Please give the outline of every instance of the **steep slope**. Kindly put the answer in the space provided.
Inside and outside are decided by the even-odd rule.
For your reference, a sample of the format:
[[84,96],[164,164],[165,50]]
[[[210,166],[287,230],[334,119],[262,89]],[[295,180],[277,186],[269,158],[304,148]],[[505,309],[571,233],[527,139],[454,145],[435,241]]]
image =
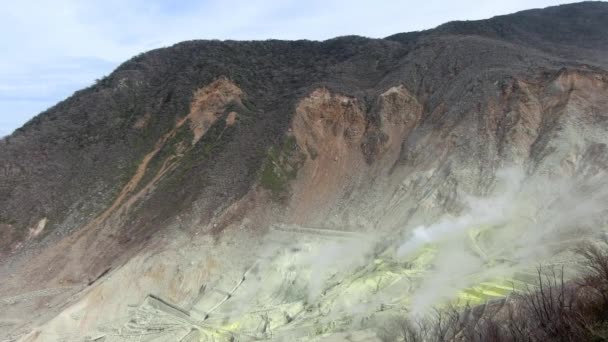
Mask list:
[[[331,323],[309,326],[337,306],[351,310],[339,293],[351,293],[366,302],[386,288],[383,299],[398,302],[401,286],[416,288],[415,279],[428,271],[402,265],[423,265],[433,252],[404,263],[383,238],[395,241],[419,224],[429,225],[467,211],[468,197],[493,195],[505,167],[523,170],[524,189],[565,177],[577,180],[600,206],[565,212],[579,215],[603,228],[604,183],[586,183],[607,170],[608,63],[608,5],[597,1],[518,13],[482,21],[448,23],[433,30],[395,35],[384,39],[343,37],[321,42],[246,42],[192,41],[136,56],[97,84],[76,94],[40,115],[0,142],[0,267],[1,329],[9,336],[20,336],[49,321],[47,326],[26,336],[26,340],[81,339],[104,335],[107,340],[127,338],[112,330],[129,322],[128,317],[160,317],[130,312],[129,306],[181,316],[177,329],[183,336],[209,330],[224,337],[237,332],[251,338],[269,338],[270,332],[294,321],[296,336],[306,336],[319,327],[319,334],[332,331]],[[478,229],[473,245],[477,259],[490,263],[505,257],[524,268],[521,245],[489,257],[507,233],[484,234],[487,225],[508,226],[508,234],[537,228],[502,216],[466,221],[466,226]],[[341,276],[329,275],[318,282],[322,300],[302,274],[319,273],[311,258],[348,254],[352,248],[373,257],[374,268],[363,262],[331,287],[325,286]],[[528,191],[511,197],[530,203],[530,208],[516,207],[552,233],[566,234],[566,227],[541,214],[542,201],[556,201],[558,194]],[[253,312],[265,303],[286,306],[273,325],[265,318],[252,318],[230,306],[230,299],[238,294]],[[368,242],[340,245],[311,242],[285,252],[298,234],[326,240],[360,238],[356,233],[372,232]],[[251,282],[250,272],[266,275],[272,285],[254,295],[260,284]],[[226,321],[205,322],[214,311],[222,311]],[[490,279],[481,269],[469,270],[480,282]],[[134,318],[133,336],[149,328]],[[307,287],[284,294],[288,281]],[[205,288],[219,288],[219,298],[207,295]],[[377,279],[392,276],[390,286]],[[289,263],[303,267],[295,274]],[[363,311],[375,310],[378,299]],[[275,246],[266,245],[272,238],[280,240]]]

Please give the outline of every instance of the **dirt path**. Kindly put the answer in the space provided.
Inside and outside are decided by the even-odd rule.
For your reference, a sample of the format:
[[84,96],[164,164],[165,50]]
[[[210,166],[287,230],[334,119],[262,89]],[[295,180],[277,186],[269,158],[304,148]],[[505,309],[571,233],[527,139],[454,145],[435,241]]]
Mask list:
[[240,288],[245,281],[249,272],[257,266],[257,262],[256,262],[245,271],[242,276],[240,280],[231,290],[227,292],[226,296],[219,302],[205,313],[205,318],[202,320],[206,320],[210,314],[214,312],[216,310],[233,296],[236,291]]
[[0,306],[5,305],[12,305],[16,303],[30,300],[35,298],[40,297],[52,296],[60,294],[72,289],[79,288],[79,286],[71,286],[67,287],[60,287],[44,289],[23,293],[15,296],[0,298]]

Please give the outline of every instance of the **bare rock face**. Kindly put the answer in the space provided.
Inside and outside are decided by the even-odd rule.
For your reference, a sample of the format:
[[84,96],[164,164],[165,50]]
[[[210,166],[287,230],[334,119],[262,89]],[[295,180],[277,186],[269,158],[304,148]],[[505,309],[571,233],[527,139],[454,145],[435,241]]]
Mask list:
[[[190,120],[190,126],[194,134],[194,138],[191,144],[196,144],[207,131],[226,110],[228,105],[238,105],[242,106],[240,99],[243,94],[241,90],[236,85],[225,78],[221,78],[207,86],[197,90],[194,94],[190,112],[184,120]],[[237,113],[231,112],[233,116]]]
[[[301,101],[297,107],[292,126],[294,135],[300,150],[304,151],[307,160],[298,171],[298,179],[294,186],[294,193],[292,205],[296,210],[295,216],[301,215],[305,217],[316,209],[330,209],[333,204],[344,195],[345,188],[351,185],[365,165],[364,159],[360,149],[367,125],[366,119],[360,103],[354,98],[332,94],[326,89],[317,89],[309,96]],[[302,207],[303,213],[297,214],[298,207]]]
[[[608,63],[608,5],[599,2],[567,5],[478,21],[448,23],[433,30],[395,35],[384,39],[342,37],[322,42],[296,41],[235,42],[195,41],[182,43],[133,58],[97,84],[74,94],[0,141],[0,321],[0,336],[42,342],[51,334],[72,340],[109,338],[124,330],[142,331],[150,328],[147,314],[162,311],[169,321],[179,318],[183,339],[227,338],[226,331],[238,327],[258,338],[267,338],[273,329],[294,323],[302,337],[308,334],[304,323],[324,315],[325,305],[336,304],[328,287],[322,297],[298,290],[299,275],[282,266],[285,259],[301,257],[297,248],[269,252],[260,246],[289,233],[355,240],[363,230],[395,238],[403,228],[436,222],[440,218],[461,213],[469,196],[486,196],[495,190],[500,171],[514,166],[524,171],[525,179],[560,177],[590,180],[608,170]],[[280,297],[279,311],[249,320],[252,326],[226,325],[238,310],[229,301],[239,294],[262,306]],[[256,274],[279,274],[281,294],[272,296],[250,284]],[[113,311],[133,318],[114,327],[107,316]],[[354,244],[348,248],[374,254],[369,244]],[[200,327],[209,318],[216,329],[212,333]],[[386,266],[377,259],[372,273]],[[267,260],[266,269],[251,260]],[[383,280],[373,278],[376,293]],[[328,260],[344,251],[328,253]],[[317,308],[305,306],[317,299]],[[319,335],[331,328],[320,326]]]
[[387,172],[398,160],[402,142],[419,123],[422,113],[422,106],[402,85],[388,89],[374,100],[378,111],[374,116],[366,115],[362,104],[357,99],[331,93],[326,89],[318,89],[298,104],[292,125],[294,136],[300,150],[305,151],[306,160],[298,172],[298,176],[293,185],[293,195],[289,206],[294,220],[299,223],[310,222],[315,218],[320,222],[325,221],[334,214],[337,207],[342,207],[348,200],[355,200],[362,195],[359,191],[372,186],[374,181],[385,176]]

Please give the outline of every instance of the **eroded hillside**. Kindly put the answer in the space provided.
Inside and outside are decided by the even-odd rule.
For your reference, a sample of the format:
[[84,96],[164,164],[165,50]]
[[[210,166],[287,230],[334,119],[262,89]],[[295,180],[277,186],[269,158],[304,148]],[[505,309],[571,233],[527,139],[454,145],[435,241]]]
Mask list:
[[[450,23],[433,30],[378,39],[344,37],[322,42],[244,42],[194,41],[136,56],[103,80],[46,111],[0,143],[0,306],[0,336],[24,341],[143,340],[170,341],[345,338],[374,339],[385,317],[417,311],[458,298],[481,304],[532,284],[530,267],[539,262],[575,265],[569,246],[599,234],[605,228],[608,108],[608,72],[606,68],[608,5],[591,2],[527,12],[476,22]],[[559,17],[562,31],[580,38],[559,40],[547,32]],[[530,16],[549,24],[520,26]],[[568,12],[585,20],[562,19]]]

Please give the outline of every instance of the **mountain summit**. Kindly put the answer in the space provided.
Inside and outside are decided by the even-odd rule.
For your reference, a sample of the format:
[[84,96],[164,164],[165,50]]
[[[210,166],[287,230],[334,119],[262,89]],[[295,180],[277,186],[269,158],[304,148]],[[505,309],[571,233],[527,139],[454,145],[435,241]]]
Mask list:
[[[497,264],[503,277],[526,284],[524,272],[536,263],[565,256],[557,245],[598,233],[585,228],[604,226],[605,174],[608,163],[608,2],[585,2],[500,16],[485,20],[447,23],[431,30],[396,34],[381,40],[350,36],[321,41],[189,41],[138,55],[101,80],[35,117],[0,143],[0,338],[28,341],[124,341],[140,336],[141,340],[171,341],[341,338],[340,331],[354,331],[373,340],[374,325],[383,315],[435,303],[415,289],[426,286],[425,276],[447,265],[442,251],[452,250],[419,246],[407,235],[419,231],[425,243],[443,245],[431,232],[452,233],[467,252],[458,265],[469,279],[454,286],[455,293],[468,292],[474,300],[488,299],[471,289],[496,279]],[[450,279],[434,279],[433,284],[451,284]],[[492,291],[499,298],[506,285]],[[533,244],[539,253],[529,253]]]

